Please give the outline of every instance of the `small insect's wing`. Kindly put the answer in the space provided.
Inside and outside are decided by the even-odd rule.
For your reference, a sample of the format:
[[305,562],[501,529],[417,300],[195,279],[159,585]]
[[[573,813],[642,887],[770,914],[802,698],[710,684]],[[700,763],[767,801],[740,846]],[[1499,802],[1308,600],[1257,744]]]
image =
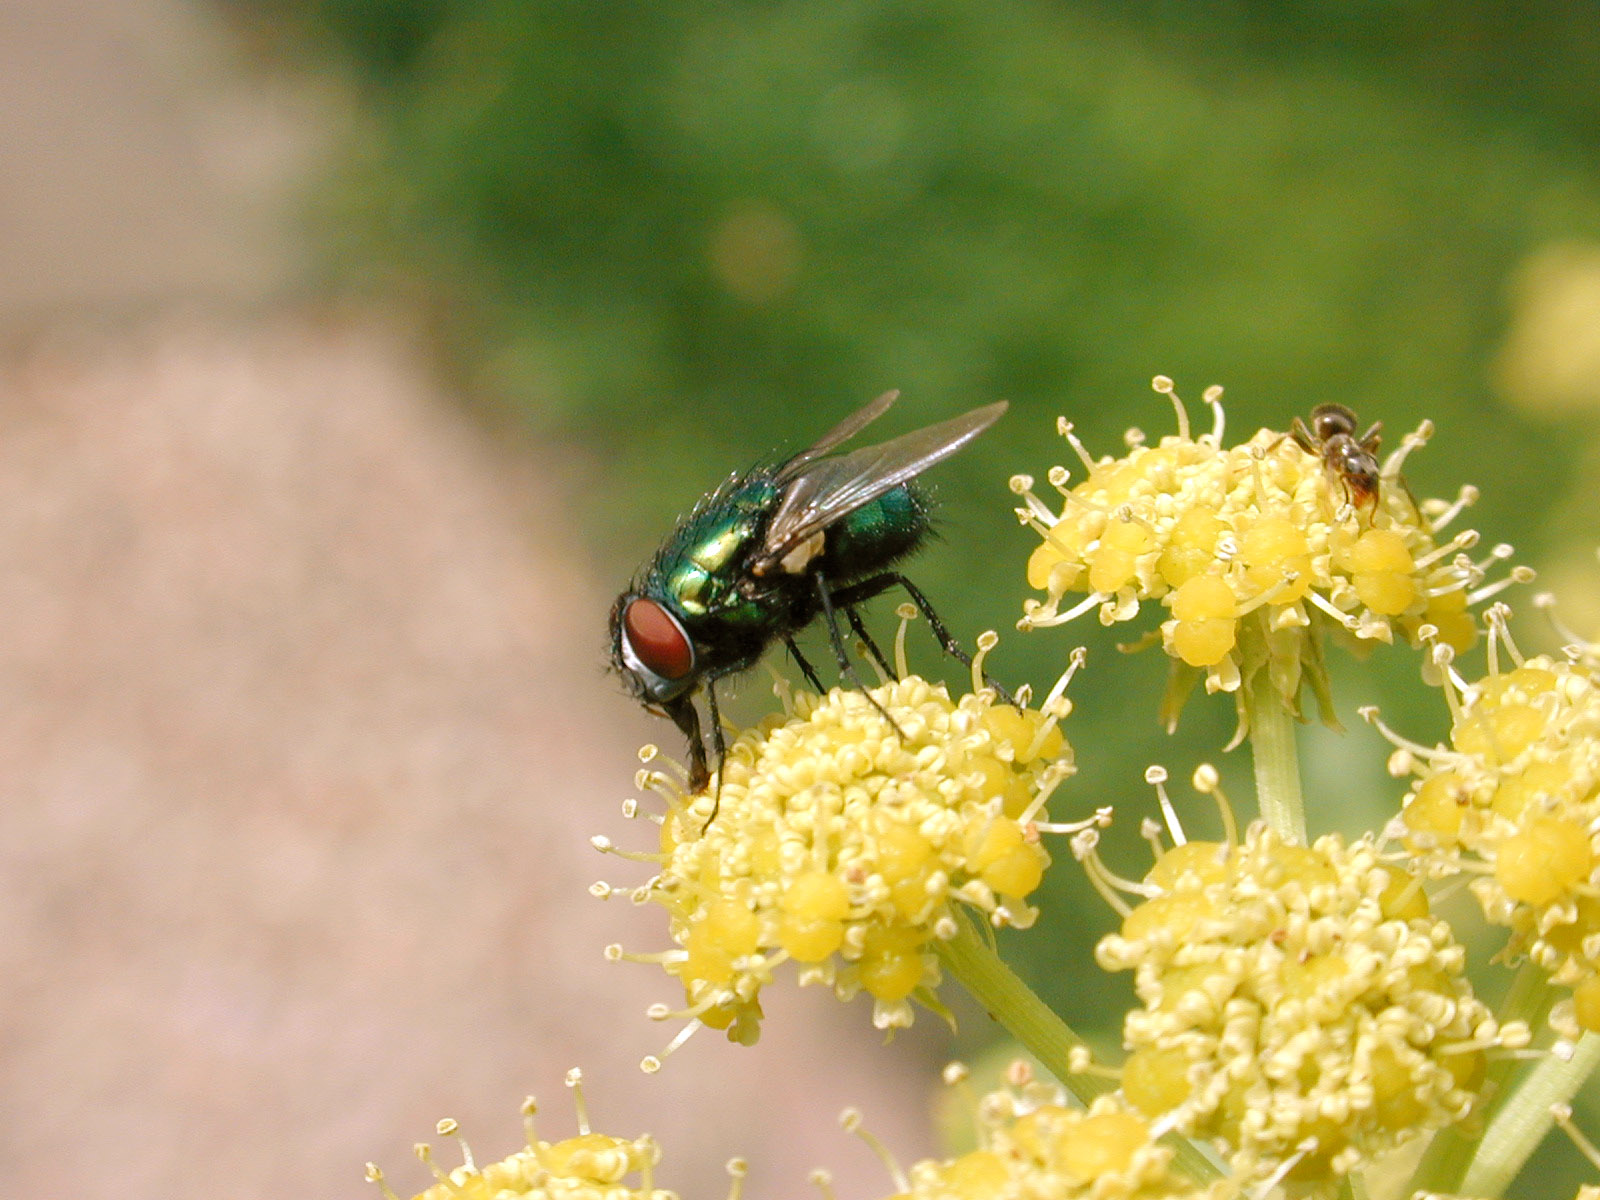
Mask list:
[[809,448],[785,462],[776,474],[775,479],[781,484],[798,475],[803,467],[849,439],[889,409],[900,395],[899,390],[892,390],[884,393],[843,420]]
[[796,547],[833,522],[900,485],[958,451],[999,419],[1009,405],[1003,400],[887,442],[816,462],[793,478],[767,527],[762,551],[751,564],[754,573],[765,574]]

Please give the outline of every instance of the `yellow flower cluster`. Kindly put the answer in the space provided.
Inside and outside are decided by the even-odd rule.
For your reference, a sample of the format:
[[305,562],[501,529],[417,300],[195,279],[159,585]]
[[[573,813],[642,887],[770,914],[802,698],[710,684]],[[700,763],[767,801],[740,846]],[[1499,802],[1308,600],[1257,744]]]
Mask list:
[[1125,1018],[1122,1090],[1135,1109],[1188,1135],[1216,1139],[1241,1175],[1258,1176],[1286,1169],[1288,1180],[1310,1185],[1336,1178],[1424,1130],[1446,1126],[1472,1110],[1488,1047],[1525,1043],[1525,1027],[1499,1028],[1486,1006],[1474,998],[1463,972],[1465,956],[1446,923],[1432,918],[1419,883],[1395,867],[1383,865],[1370,837],[1348,845],[1335,835],[1307,847],[1285,842],[1257,823],[1240,844],[1187,842],[1163,853],[1145,880],[1146,899],[1097,948],[1097,959],[1108,970],[1134,969],[1140,1002]]
[[[531,1096],[523,1104],[525,1147],[500,1161],[480,1166],[462,1142],[463,1164],[447,1172],[435,1163],[430,1146],[423,1142],[416,1147],[417,1156],[433,1171],[437,1184],[416,1195],[415,1200],[661,1200],[677,1200],[677,1194],[654,1186],[652,1175],[660,1156],[658,1144],[649,1136],[628,1140],[590,1131],[579,1088],[580,1072],[572,1071],[566,1081],[577,1095],[580,1133],[553,1143],[537,1138],[534,1126],[535,1102]],[[375,1164],[367,1164],[367,1179],[378,1184],[387,1200],[400,1200]],[[744,1163],[737,1159],[729,1166],[736,1179],[729,1197],[736,1197]],[[457,1137],[456,1123],[447,1119],[438,1123],[439,1134]],[[627,1180],[636,1174],[637,1182]]]
[[1025,1084],[997,1090],[984,1097],[978,1107],[979,1148],[952,1159],[918,1161],[907,1173],[906,1185],[892,1200],[1156,1200],[1223,1200],[1238,1193],[1226,1180],[1199,1186],[1172,1168],[1172,1150],[1155,1142],[1149,1120],[1112,1095],[1097,1098],[1087,1111],[1069,1105],[1064,1089],[1030,1080]]
[[[1028,582],[1048,597],[1026,602],[1021,628],[1059,624],[1096,609],[1104,625],[1132,620],[1143,601],[1157,600],[1170,614],[1161,627],[1161,642],[1185,681],[1204,675],[1208,691],[1240,692],[1263,666],[1283,700],[1298,711],[1301,681],[1309,682],[1327,711],[1319,635],[1326,629],[1341,629],[1358,639],[1391,642],[1396,631],[1414,640],[1426,624],[1447,644],[1464,649],[1476,636],[1469,605],[1490,564],[1510,551],[1499,547],[1481,564],[1459,553],[1478,541],[1471,530],[1441,544],[1436,537],[1474,495],[1468,490],[1456,504],[1414,502],[1399,473],[1405,454],[1426,440],[1428,427],[1407,438],[1384,466],[1376,495],[1369,503],[1352,504],[1346,482],[1285,434],[1262,429],[1245,444],[1224,448],[1219,388],[1205,395],[1217,415],[1214,430],[1191,438],[1186,413],[1167,379],[1157,378],[1156,389],[1173,397],[1180,431],[1151,446],[1133,429],[1125,457],[1092,459],[1066,422],[1059,427],[1082,461],[1086,477],[1071,487],[1066,468],[1053,468],[1048,479],[1064,502],[1056,513],[1032,489],[1032,478],[1017,476],[1011,486],[1026,502],[1016,511],[1043,539],[1027,563]],[[1189,685],[1173,692],[1179,704]]]
[[875,1002],[874,1021],[881,1029],[908,1025],[913,999],[933,1009],[939,972],[932,943],[955,936],[954,904],[978,909],[992,925],[1029,926],[1037,914],[1027,903],[1050,860],[1034,826],[1050,793],[1072,770],[1071,752],[1056,725],[1069,706],[1056,689],[1039,709],[1001,705],[987,688],[953,701],[944,687],[911,675],[864,693],[835,689],[822,697],[797,692],[789,716],[776,716],[737,737],[722,767],[717,816],[707,825],[720,781],[691,796],[665,772],[642,772],[642,781],[667,799],[658,853],[644,855],[659,871],[637,895],[665,908],[678,950],[655,956],[627,956],[614,946],[612,957],[652,957],[683,983],[688,1002],[685,1011],[655,1015],[689,1017],[747,1044],[759,1036],[759,991],[785,959],[800,964],[800,982],[830,985],[843,1000],[865,990]]
[[1600,686],[1590,669],[1565,661],[1535,656],[1506,671],[1495,671],[1465,689],[1461,696],[1446,682],[1454,714],[1449,750],[1414,747],[1399,757],[1398,766],[1415,770],[1416,780],[1400,815],[1406,842],[1439,874],[1470,868],[1475,876],[1471,885],[1488,919],[1511,930],[1509,953],[1527,955],[1574,995],[1556,1014],[1557,1025],[1600,1032],[1600,801]]

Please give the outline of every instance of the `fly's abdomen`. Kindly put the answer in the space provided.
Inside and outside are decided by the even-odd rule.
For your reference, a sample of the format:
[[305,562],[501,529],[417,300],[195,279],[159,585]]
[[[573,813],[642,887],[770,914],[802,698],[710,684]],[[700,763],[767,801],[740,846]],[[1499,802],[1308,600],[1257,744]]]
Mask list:
[[851,580],[876,573],[919,547],[930,532],[931,522],[927,503],[910,485],[894,488],[851,512],[828,527],[821,563],[824,574],[834,581]]

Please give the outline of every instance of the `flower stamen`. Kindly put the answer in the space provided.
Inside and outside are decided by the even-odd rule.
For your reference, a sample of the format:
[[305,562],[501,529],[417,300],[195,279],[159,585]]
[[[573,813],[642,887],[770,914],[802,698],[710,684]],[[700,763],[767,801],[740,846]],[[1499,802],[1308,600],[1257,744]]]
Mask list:
[[1456,500],[1447,504],[1440,502],[1424,502],[1424,514],[1429,515],[1429,528],[1432,533],[1437,534],[1454,521],[1466,509],[1476,504],[1480,497],[1480,490],[1473,485],[1467,484],[1460,487]]
[[374,1162],[367,1162],[365,1170],[365,1180],[380,1187],[385,1200],[401,1200],[388,1183],[381,1169]]
[[1158,375],[1152,379],[1152,389],[1159,394],[1165,394],[1172,403],[1176,416],[1179,437],[1186,440],[1190,439],[1190,425],[1187,411],[1176,390],[1174,382],[1169,377]]
[[1073,449],[1083,465],[1088,476],[1092,478],[1096,471],[1096,464],[1084,445],[1075,434],[1073,423],[1062,418],[1058,418],[1057,427],[1058,434],[1066,440]]
[[1538,577],[1534,569],[1525,565],[1517,565],[1503,578],[1475,589],[1467,594],[1468,605],[1475,605],[1515,586],[1531,583]]
[[1187,838],[1165,786],[1168,776],[1166,769],[1159,765],[1150,765],[1144,773],[1145,782],[1153,786],[1158,796],[1158,802],[1167,830],[1175,845],[1180,846],[1186,844]]
[[1191,784],[1199,794],[1211,796],[1218,809],[1226,846],[1231,848],[1237,846],[1239,840],[1237,823],[1233,807],[1220,783],[1220,774],[1214,766],[1208,763],[1201,763],[1193,773]]
[[1573,1120],[1573,1111],[1570,1104],[1564,1103],[1551,1104],[1550,1112],[1554,1121],[1570,1139],[1577,1150],[1596,1168],[1600,1170],[1600,1151],[1591,1139],[1579,1129]]
[[839,1121],[842,1128],[862,1140],[885,1167],[898,1192],[904,1193],[910,1190],[909,1180],[888,1147],[870,1130],[865,1127],[863,1113],[858,1109],[851,1107],[841,1111]]
[[1213,427],[1209,435],[1202,435],[1203,438],[1209,437],[1210,443],[1217,448],[1221,446],[1225,430],[1225,421],[1224,408],[1221,402],[1224,392],[1223,386],[1214,384],[1206,388],[1202,395],[1202,400],[1211,408],[1213,416]]

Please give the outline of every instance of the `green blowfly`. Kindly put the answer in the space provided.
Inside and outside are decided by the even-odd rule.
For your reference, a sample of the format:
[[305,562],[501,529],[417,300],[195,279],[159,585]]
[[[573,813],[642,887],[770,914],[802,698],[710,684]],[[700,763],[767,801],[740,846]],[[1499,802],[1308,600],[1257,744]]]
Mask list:
[[717,767],[726,751],[714,690],[718,679],[753,665],[775,641],[784,643],[812,687],[824,691],[817,674],[795,646],[794,636],[821,616],[841,673],[859,685],[838,624],[841,613],[881,667],[884,658],[867,635],[855,607],[896,585],[906,590],[946,651],[966,664],[972,661],[941,624],[922,592],[892,567],[924,542],[932,529],[929,501],[912,482],[917,475],[964,447],[1006,412],[1003,401],[873,446],[837,453],[838,447],[888,410],[899,394],[891,390],[845,419],[807,450],[775,466],[759,466],[731,477],[694,507],[614,605],[610,618],[612,661],[628,689],[651,710],[671,718],[688,740],[690,787],[700,791],[710,782],[710,768],[693,695],[703,685]]

